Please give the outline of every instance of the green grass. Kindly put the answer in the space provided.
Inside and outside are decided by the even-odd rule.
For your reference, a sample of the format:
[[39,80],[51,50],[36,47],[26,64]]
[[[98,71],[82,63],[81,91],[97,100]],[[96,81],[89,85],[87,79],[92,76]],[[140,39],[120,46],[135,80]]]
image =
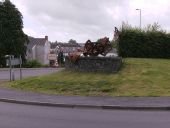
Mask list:
[[84,73],[67,71],[63,71],[56,73],[44,76],[35,77],[29,78],[19,81],[12,82],[9,86],[13,88],[32,91],[52,94],[73,95],[97,96],[170,96],[170,60],[166,59],[139,59],[129,58],[124,60],[124,64],[121,71],[116,74],[89,73]]

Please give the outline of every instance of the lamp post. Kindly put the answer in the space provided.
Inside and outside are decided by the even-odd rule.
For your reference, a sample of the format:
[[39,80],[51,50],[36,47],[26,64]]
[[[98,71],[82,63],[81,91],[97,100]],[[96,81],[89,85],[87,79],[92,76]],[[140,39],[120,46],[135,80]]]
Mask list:
[[138,10],[140,13],[140,30],[141,28],[141,9],[135,9]]

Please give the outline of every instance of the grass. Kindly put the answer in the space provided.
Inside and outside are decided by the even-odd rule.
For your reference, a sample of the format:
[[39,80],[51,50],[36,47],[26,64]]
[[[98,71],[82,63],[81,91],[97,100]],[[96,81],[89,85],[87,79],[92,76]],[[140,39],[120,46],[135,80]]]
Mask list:
[[51,94],[74,95],[97,96],[170,96],[170,60],[166,59],[141,59],[129,58],[124,60],[124,64],[121,71],[116,74],[89,73],[74,72],[68,71],[63,71],[56,73],[44,76],[34,77],[29,78],[19,81],[12,82],[9,86],[13,88],[38,92],[46,93]]
[[9,85],[9,82],[7,81],[0,81],[0,87],[6,87],[8,83]]

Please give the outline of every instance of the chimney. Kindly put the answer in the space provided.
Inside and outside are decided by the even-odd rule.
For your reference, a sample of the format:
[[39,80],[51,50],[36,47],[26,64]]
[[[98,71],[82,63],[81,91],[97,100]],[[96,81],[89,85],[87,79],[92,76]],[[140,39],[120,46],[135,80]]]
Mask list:
[[45,40],[49,41],[48,40],[48,36],[45,36]]

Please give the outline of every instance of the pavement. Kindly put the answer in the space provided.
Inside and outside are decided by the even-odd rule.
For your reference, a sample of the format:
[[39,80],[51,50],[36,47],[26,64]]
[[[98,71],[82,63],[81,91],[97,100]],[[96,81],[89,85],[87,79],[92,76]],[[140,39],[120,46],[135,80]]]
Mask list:
[[[22,68],[22,77],[24,78],[34,76],[36,76],[48,74],[60,71],[61,70],[63,70],[63,68]],[[9,80],[10,78],[10,73],[9,68],[0,68],[0,81],[5,80]],[[13,69],[14,75],[15,80],[20,79],[20,70],[19,68],[15,68]]]
[[76,108],[104,109],[123,110],[155,110],[153,111],[160,110],[170,110],[170,97],[96,97],[76,96],[67,96],[51,95],[39,93],[28,92],[12,89],[2,88],[1,86],[0,91],[0,102],[4,102],[22,104],[33,105],[46,106],[57,107]]

